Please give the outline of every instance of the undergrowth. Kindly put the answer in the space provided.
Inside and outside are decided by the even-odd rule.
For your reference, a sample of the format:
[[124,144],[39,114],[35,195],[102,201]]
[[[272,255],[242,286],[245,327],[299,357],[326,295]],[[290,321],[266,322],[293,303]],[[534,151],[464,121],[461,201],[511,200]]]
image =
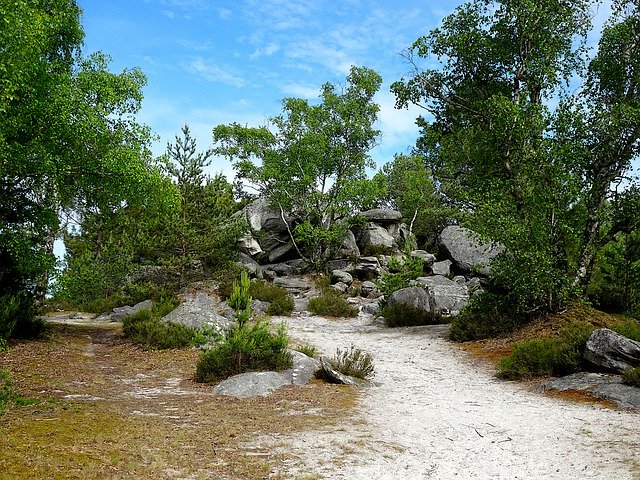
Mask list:
[[274,315],[289,316],[293,311],[295,306],[293,298],[288,293],[286,289],[263,280],[255,280],[251,282],[250,289],[250,293],[253,298],[270,303],[266,313],[270,315]]
[[365,380],[371,379],[375,374],[373,362],[373,356],[369,353],[362,350],[351,345],[349,349],[345,350],[338,348],[334,357],[329,362],[333,368],[343,374]]
[[351,305],[336,291],[327,289],[323,291],[321,295],[310,299],[308,306],[308,310],[312,313],[316,315],[336,318],[345,317],[354,317],[358,315],[358,308]]
[[378,287],[383,294],[388,296],[397,290],[410,286],[411,282],[422,275],[424,270],[424,262],[421,258],[407,257],[403,261],[392,256],[388,268],[388,272],[383,273],[380,279],[377,283]]
[[22,396],[15,394],[13,390],[13,386],[9,372],[6,370],[0,370],[0,415],[5,415],[10,404],[17,406],[25,406],[35,404],[40,402],[40,400]]
[[442,316],[405,304],[395,304],[391,305],[387,304],[382,308],[380,315],[385,319],[386,326],[391,327],[409,326],[432,325],[446,323]]
[[640,367],[631,368],[626,370],[623,374],[623,382],[629,385],[640,388]]

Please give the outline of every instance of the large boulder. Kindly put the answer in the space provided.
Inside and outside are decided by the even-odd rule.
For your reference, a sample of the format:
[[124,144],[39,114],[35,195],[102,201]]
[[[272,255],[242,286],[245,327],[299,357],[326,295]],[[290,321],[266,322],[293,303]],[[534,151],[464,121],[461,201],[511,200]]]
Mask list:
[[352,275],[347,272],[340,270],[332,270],[331,273],[331,279],[332,283],[336,283],[341,282],[345,284],[349,285],[353,282],[353,278]]
[[360,256],[360,252],[354,233],[350,230],[348,230],[335,256],[337,258],[355,258]]
[[116,307],[110,312],[102,314],[95,318],[96,321],[102,321],[119,322],[129,315],[133,315],[145,309],[150,309],[152,305],[152,300],[144,300],[146,301],[140,302],[133,306],[128,306]]
[[247,398],[257,396],[267,396],[283,386],[291,384],[291,377],[285,373],[268,371],[266,372],[248,372],[232,376],[216,385],[213,390],[214,395],[229,396],[240,398]]
[[283,288],[293,295],[300,294],[308,291],[312,289],[313,285],[310,281],[303,278],[289,277],[279,277],[274,280],[274,284],[279,286]]
[[387,304],[390,306],[400,305],[409,307],[413,309],[430,313],[432,312],[434,308],[433,299],[425,289],[421,287],[413,286],[415,287],[408,287],[397,290],[390,295]]
[[381,274],[382,270],[379,259],[374,256],[367,256],[358,258],[353,266],[353,270],[349,270],[345,269],[345,271],[361,276],[370,276],[368,275],[378,276]]
[[348,385],[353,386],[367,386],[371,384],[368,381],[351,376],[343,374],[332,367],[330,360],[325,357],[321,357],[320,361],[324,377],[328,382],[332,383]]
[[458,226],[448,226],[441,233],[439,237],[439,244],[449,257],[454,263],[457,269],[466,274],[476,271],[483,276],[490,276],[490,263],[495,257],[504,252],[504,246],[497,243],[482,243],[472,231]]
[[379,250],[383,250],[394,251],[398,250],[398,246],[395,240],[388,230],[376,223],[370,223],[372,222],[366,224],[360,232],[357,238],[358,246],[361,252],[366,253],[370,253]]
[[291,382],[295,385],[307,385],[321,367],[319,360],[310,357],[300,352],[293,350],[289,350],[292,356],[293,365],[292,369],[282,372],[291,377]]
[[469,292],[467,286],[463,283],[452,280],[443,276],[436,275],[427,277],[420,277],[416,279],[417,283],[427,288],[428,291],[431,296],[435,314],[443,316],[455,316],[469,303]]
[[383,225],[396,223],[400,223],[403,215],[399,212],[394,210],[388,209],[373,209],[362,212],[360,215],[369,221]]
[[184,302],[171,312],[163,317],[163,321],[180,324],[193,328],[213,327],[217,332],[221,333],[227,331],[233,322],[217,313],[217,308],[219,304],[219,299],[208,295],[202,292],[198,292],[185,298]]
[[588,339],[583,356],[590,363],[603,370],[621,373],[630,368],[640,366],[640,342],[634,341],[606,328],[602,328],[594,331]]

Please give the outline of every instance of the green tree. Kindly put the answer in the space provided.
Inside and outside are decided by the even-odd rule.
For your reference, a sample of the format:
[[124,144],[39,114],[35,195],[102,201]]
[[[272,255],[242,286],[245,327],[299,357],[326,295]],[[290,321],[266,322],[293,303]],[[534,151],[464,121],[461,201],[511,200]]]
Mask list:
[[[411,102],[423,106],[429,115],[418,119],[422,131],[415,152],[423,156],[442,194],[465,214],[462,222],[486,237],[504,243],[509,253],[498,260],[493,270],[496,283],[508,290],[506,303],[522,314],[561,309],[587,279],[593,251],[601,239],[602,218],[611,183],[629,170],[631,159],[637,155],[638,44],[632,40],[638,20],[637,8],[619,4],[615,16],[603,33],[597,57],[590,64],[584,90],[572,97],[566,87],[576,74],[583,74],[584,40],[590,28],[590,2],[551,0],[534,1],[476,0],[460,7],[443,21],[442,27],[417,40],[406,56],[416,70],[411,78],[392,84],[400,108]],[[440,65],[422,71],[416,62],[423,57]],[[561,98],[560,107],[551,109],[552,100]]]
[[379,108],[372,100],[381,83],[381,77],[375,72],[365,67],[352,67],[345,87],[340,90],[328,82],[322,87],[320,104],[311,104],[304,99],[288,98],[283,101],[283,114],[269,119],[274,128],[273,132],[266,127],[244,127],[238,124],[220,125],[213,129],[213,139],[217,145],[215,152],[232,160],[238,179],[246,182],[269,200],[272,206],[284,216],[285,211],[301,221],[296,225],[289,225],[291,236],[300,254],[314,264],[321,262],[338,246],[348,227],[348,221],[358,209],[373,202],[372,184],[366,177],[365,168],[373,166],[369,153],[380,133],[373,127]]

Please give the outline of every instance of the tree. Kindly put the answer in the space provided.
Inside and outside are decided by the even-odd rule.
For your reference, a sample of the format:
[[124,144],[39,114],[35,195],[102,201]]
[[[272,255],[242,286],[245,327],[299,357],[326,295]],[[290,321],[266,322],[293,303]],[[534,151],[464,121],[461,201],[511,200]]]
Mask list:
[[[460,7],[443,21],[442,27],[417,40],[406,56],[416,70],[411,78],[392,84],[399,108],[413,102],[424,107],[430,116],[417,119],[422,131],[415,148],[432,171],[441,192],[465,213],[463,222],[487,238],[502,242],[508,251],[493,268],[495,282],[508,290],[506,304],[521,314],[560,310],[588,278],[590,256],[599,238],[604,201],[610,193],[611,182],[629,170],[631,160],[637,153],[636,111],[637,93],[637,45],[630,32],[622,43],[618,29],[628,32],[628,23],[635,25],[638,17],[635,7],[631,11],[620,8],[603,35],[598,55],[590,64],[586,85],[579,95],[571,96],[566,87],[574,75],[583,73],[584,40],[590,26],[589,1],[476,0]],[[416,62],[420,57],[440,62],[440,67],[421,71]],[[613,83],[609,64],[623,60]],[[556,109],[550,108],[558,98],[561,105]],[[596,111],[605,114],[598,122]]]
[[377,73],[365,67],[352,67],[345,87],[340,90],[330,83],[323,85],[320,104],[313,105],[304,99],[288,98],[283,101],[283,113],[270,119],[274,132],[265,127],[244,127],[239,124],[219,125],[213,129],[213,139],[217,145],[215,152],[232,160],[238,179],[246,182],[269,200],[286,222],[285,211],[301,221],[296,225],[289,225],[291,236],[300,254],[314,264],[321,262],[338,246],[348,227],[348,220],[357,209],[372,202],[371,184],[366,177],[365,168],[373,166],[369,153],[380,133],[373,127],[379,108],[372,100],[382,81]]
[[81,216],[93,211],[120,208],[133,191],[148,179],[149,137],[148,129],[135,123],[134,116],[140,105],[145,77],[139,70],[127,70],[118,75],[108,72],[108,58],[100,53],[85,59],[80,57],[83,32],[80,22],[80,10],[75,0],[17,0],[0,4],[0,18],[4,19],[0,33],[0,191],[0,281],[1,303],[11,303],[11,298],[20,298],[26,308],[34,297],[43,296],[48,282],[48,275],[54,267],[53,242],[60,231],[60,216],[73,212]]

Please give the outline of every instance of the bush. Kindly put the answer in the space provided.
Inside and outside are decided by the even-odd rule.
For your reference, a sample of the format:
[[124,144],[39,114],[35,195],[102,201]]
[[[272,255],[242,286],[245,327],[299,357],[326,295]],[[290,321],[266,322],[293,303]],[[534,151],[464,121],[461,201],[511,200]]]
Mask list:
[[516,379],[540,376],[556,375],[560,376],[580,371],[583,365],[582,356],[587,341],[593,329],[587,325],[575,324],[564,328],[558,338],[535,339],[519,342],[514,345],[510,355],[500,360],[498,365],[500,377],[510,379]]
[[313,298],[309,301],[308,310],[313,314],[322,316],[338,318],[341,317],[354,317],[358,315],[358,309],[350,304],[335,291],[326,290],[318,297]]
[[253,298],[270,303],[270,305],[266,313],[270,315],[283,315],[288,316],[293,312],[295,305],[293,298],[288,293],[286,289],[263,280],[256,280],[251,282],[250,289],[250,293]]
[[0,351],[8,348],[8,338],[19,338],[32,337],[36,336],[44,330],[45,325],[43,320],[36,317],[36,313],[33,298],[27,294],[23,293],[19,294],[10,294],[0,295]]
[[373,358],[371,354],[363,351],[351,345],[350,349],[342,351],[338,348],[334,357],[330,362],[331,366],[336,370],[343,374],[365,380],[372,378],[374,374]]
[[200,382],[214,383],[234,375],[250,371],[278,371],[292,368],[292,356],[287,350],[289,340],[282,323],[275,334],[270,332],[266,321],[262,320],[252,325],[235,325],[221,344],[214,348],[204,351],[196,367],[196,380]]
[[411,286],[410,282],[421,276],[424,270],[424,261],[419,258],[408,257],[401,261],[392,256],[389,266],[389,271],[383,274],[378,282],[378,286],[381,292],[387,296],[397,290]]
[[201,339],[197,335],[198,331],[180,324],[165,322],[159,319],[175,307],[175,301],[170,297],[158,303],[154,303],[151,309],[144,309],[123,319],[123,332],[126,337],[145,350],[183,348],[197,343]]
[[407,305],[397,304],[392,305],[386,304],[382,309],[380,315],[384,317],[386,326],[391,327],[409,326],[432,325],[446,323],[441,316],[424,310]]
[[215,272],[214,279],[216,281],[217,285],[216,291],[221,298],[226,300],[232,294],[234,285],[243,272],[247,272],[242,267],[235,263],[230,263],[223,268]]
[[295,350],[311,358],[315,358],[318,354],[317,348],[315,346],[308,344],[304,344],[299,346],[295,347]]
[[623,374],[623,382],[629,385],[640,388],[640,367],[631,368],[626,370]]

